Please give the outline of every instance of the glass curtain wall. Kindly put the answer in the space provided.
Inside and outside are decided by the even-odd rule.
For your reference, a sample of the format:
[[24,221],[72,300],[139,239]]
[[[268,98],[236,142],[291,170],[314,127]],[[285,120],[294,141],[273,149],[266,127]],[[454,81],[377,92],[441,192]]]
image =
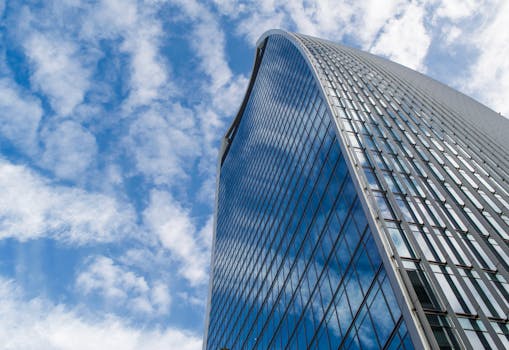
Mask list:
[[332,118],[308,65],[293,43],[281,35],[273,35],[268,38],[253,86],[229,147],[222,161],[219,181],[211,297],[206,349],[381,349],[413,349],[410,338],[350,175],[335,132]]

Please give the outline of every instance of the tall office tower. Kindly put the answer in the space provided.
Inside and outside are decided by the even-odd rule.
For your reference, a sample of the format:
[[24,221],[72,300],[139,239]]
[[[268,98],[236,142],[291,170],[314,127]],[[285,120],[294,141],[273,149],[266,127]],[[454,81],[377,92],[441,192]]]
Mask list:
[[509,269],[509,121],[473,100],[425,76],[385,59],[323,40],[273,30],[260,38],[248,91],[237,116],[224,138],[219,167],[216,215],[205,348],[212,349],[508,349]]

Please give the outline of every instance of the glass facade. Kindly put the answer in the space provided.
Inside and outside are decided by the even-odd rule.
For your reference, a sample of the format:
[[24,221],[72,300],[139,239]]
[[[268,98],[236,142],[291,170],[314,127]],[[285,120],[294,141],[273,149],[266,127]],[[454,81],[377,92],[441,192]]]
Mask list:
[[[333,107],[343,141],[358,172],[379,231],[385,234],[395,269],[403,272],[404,287],[417,297],[420,321],[437,342],[431,344],[443,348],[505,348],[509,348],[507,319],[509,307],[507,276],[509,229],[508,153],[496,141],[473,125],[455,110],[434,100],[423,86],[431,81],[420,83],[414,79],[410,85],[406,77],[410,72],[368,54],[311,38],[301,37],[302,42],[310,52],[329,102]],[[509,123],[499,116],[502,128]]]
[[290,349],[303,348],[336,349],[340,347],[347,349],[377,349],[389,345],[395,348],[412,348],[400,310],[383,266],[337,139],[329,112],[305,60],[295,46],[282,36],[269,37],[252,90],[221,168],[218,193],[218,204],[207,349]]
[[293,349],[297,348],[338,349],[406,349],[416,347],[451,349],[509,349],[509,171],[509,146],[503,135],[509,135],[509,122],[473,100],[411,70],[369,54],[315,38],[277,31],[265,35],[261,40],[250,88],[237,118],[225,138],[227,146],[222,153],[218,189],[210,300],[205,348],[210,349]]

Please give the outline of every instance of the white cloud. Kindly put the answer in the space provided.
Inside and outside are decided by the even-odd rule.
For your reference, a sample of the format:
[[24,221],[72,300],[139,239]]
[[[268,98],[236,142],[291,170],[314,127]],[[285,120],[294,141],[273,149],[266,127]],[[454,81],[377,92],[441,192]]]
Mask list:
[[240,35],[246,37],[246,38],[250,44],[254,45],[261,35],[266,31],[270,29],[284,28],[286,26],[284,13],[279,10],[274,9],[272,12],[262,12],[260,7],[260,10],[251,12],[249,15],[241,19],[239,24],[236,29],[236,32]]
[[162,61],[158,48],[159,44],[159,37],[161,34],[161,29],[158,23],[144,21],[140,21],[132,30],[126,38],[122,47],[123,50],[131,54],[131,72],[130,95],[126,104],[127,108],[131,108],[142,105],[147,105],[155,101],[166,98],[172,89],[171,85],[168,79],[168,73],[166,68]]
[[23,241],[40,237],[48,237],[75,244],[83,244],[93,242],[109,242],[129,236],[134,228],[134,214],[131,208],[106,195],[95,193],[89,193],[80,189],[55,185],[23,166],[11,164],[0,159],[0,191],[2,195],[0,201],[0,239],[11,237]]
[[199,153],[200,147],[194,126],[195,117],[192,111],[172,102],[176,90],[170,78],[171,68],[161,50],[163,35],[162,23],[157,16],[161,3],[157,2],[140,3],[135,1],[103,0],[88,9],[87,16],[84,20],[81,36],[89,41],[94,42],[103,38],[120,39],[119,54],[126,54],[129,63],[125,88],[128,95],[120,107],[123,116],[130,121],[127,134],[120,140],[128,155],[132,156],[137,171],[158,184],[173,184],[187,176],[185,171],[188,164],[192,164]]
[[509,62],[506,57],[509,57],[509,32],[507,29],[507,23],[509,23],[509,3],[506,1],[501,1],[492,7],[485,15],[484,25],[479,28],[469,36],[470,43],[473,43],[479,52],[479,56],[477,60],[471,68],[469,76],[460,83],[469,92],[478,96],[482,101],[495,110],[500,112],[507,117],[509,116],[509,108],[507,104],[509,97]]
[[158,101],[166,99],[170,96],[174,89],[169,78],[169,68],[166,64],[162,55],[159,50],[163,34],[162,25],[156,17],[158,7],[156,3],[147,2],[142,4],[132,0],[103,0],[90,8],[81,33],[88,40],[95,41],[101,38],[121,38],[120,51],[129,55],[130,59],[129,96],[124,106],[126,111]]
[[424,25],[425,8],[415,3],[410,3],[404,10],[400,17],[395,17],[389,20],[383,28],[382,32],[370,51],[374,53],[383,55],[399,63],[416,70],[425,71],[424,60],[426,56],[431,42],[431,38]]
[[130,126],[126,142],[129,152],[133,154],[137,169],[142,173],[148,176],[157,184],[173,184],[189,175],[184,170],[194,163],[195,159],[199,154],[199,142],[195,136],[193,112],[179,105],[175,105],[165,109],[151,109],[139,115]]
[[80,54],[78,46],[73,42],[54,35],[33,31],[23,43],[25,52],[34,66],[34,70],[31,79],[34,86],[40,91],[47,95],[52,107],[57,114],[65,116],[69,115],[73,112],[74,108],[82,102],[86,91],[90,85],[90,81],[91,69],[84,66],[81,62],[83,58]]
[[210,179],[215,177],[218,141],[220,136],[225,132],[227,117],[231,117],[238,109],[247,87],[248,78],[243,75],[235,75],[229,65],[226,54],[226,43],[225,34],[220,25],[219,19],[207,6],[195,1],[185,1],[177,0],[176,2],[187,16],[191,24],[190,42],[199,61],[199,67],[208,79],[204,79],[201,85],[205,98],[199,103],[193,106],[194,114],[198,120],[197,127],[200,140],[197,144],[200,148],[199,170],[201,175],[206,174],[207,178],[203,181],[202,186],[198,194],[199,200],[206,202],[213,197],[213,190]]
[[15,145],[21,148],[21,150],[30,154],[34,154],[37,150],[37,132],[43,112],[40,101],[31,95],[22,92],[13,82],[5,78],[0,80],[0,133]]
[[[154,266],[163,265],[168,264],[164,256],[162,250],[151,251],[147,246],[140,248],[132,248],[128,250],[118,257],[119,262],[126,266],[134,266],[139,269],[143,269],[143,272],[148,272],[154,268]],[[149,246],[155,246],[151,241]],[[158,238],[156,236],[155,241],[158,242]],[[144,242],[148,242],[145,239]]]
[[237,20],[236,32],[240,35],[246,37],[250,43],[254,44],[261,34],[267,30],[275,28],[283,28],[331,40],[339,43],[345,35],[351,35],[360,41],[361,46],[368,48],[383,26],[398,13],[405,0],[383,1],[371,0],[350,2],[324,1],[310,1],[306,0],[294,1],[267,0],[255,2],[251,1],[223,1],[215,0],[215,4],[219,11],[233,19]]
[[355,2],[355,8],[352,14],[353,21],[348,27],[348,33],[353,35],[358,38],[363,48],[368,49],[376,39],[377,36],[387,23],[399,13],[406,4],[405,0],[382,1],[374,0],[363,1]]
[[[277,0],[265,0],[255,4],[251,1],[219,1],[214,2],[219,11],[236,21],[236,32],[247,39],[253,45],[262,33],[272,28],[281,28],[331,40],[335,42],[341,42],[346,36],[350,41],[353,37],[363,49],[386,56],[391,59],[415,69],[425,71],[424,60],[431,42],[431,36],[425,26],[425,16],[431,3],[418,1],[412,2],[401,0],[384,1],[370,0],[350,2],[320,1],[313,1],[303,0],[288,2]],[[455,10],[456,6],[446,7],[442,12],[457,16],[463,15]]]
[[186,304],[198,307],[203,310],[206,308],[207,301],[207,297],[205,293],[205,295],[196,296],[186,292],[181,292],[177,294],[178,298],[181,300]]
[[102,0],[92,3],[78,1],[50,3],[39,9],[30,11],[25,9],[19,19],[23,24],[19,32],[23,40],[22,44],[35,69],[31,79],[34,85],[48,96],[54,110],[60,115],[69,116],[77,105],[83,102],[85,94],[89,88],[95,88],[91,84],[92,73],[102,53],[100,41],[104,39],[119,40],[118,52],[127,54],[130,61],[128,96],[125,106],[127,112],[139,106],[147,105],[157,100],[166,99],[174,90],[169,79],[169,68],[159,50],[160,41],[163,34],[161,22],[157,18],[158,2],[139,3],[132,0]]
[[199,59],[201,69],[208,77],[210,80],[203,84],[205,92],[209,95],[212,101],[215,111],[219,113],[231,115],[236,111],[247,86],[248,80],[244,75],[235,76],[230,68],[226,55],[226,50],[225,33],[221,28],[217,17],[211,13],[208,8],[194,1],[177,1],[181,7],[193,21],[191,37],[192,37],[191,43],[196,55]]
[[428,24],[435,33],[436,39],[441,39],[436,33],[443,35],[443,44],[446,49],[455,53],[458,44],[471,48],[472,44],[471,37],[476,35],[480,24],[485,21],[495,4],[493,0],[466,0],[436,1],[430,3],[437,6],[430,13],[429,23]]
[[175,201],[169,193],[162,191],[153,190],[150,194],[150,202],[148,208],[144,211],[143,216],[144,222],[151,230],[157,234],[163,246],[169,250],[172,256],[180,264],[179,273],[190,282],[195,285],[206,282],[208,274],[207,269],[209,261],[209,252],[206,245],[202,241],[197,233],[196,227],[188,211]]
[[[205,307],[207,299],[207,294],[205,280],[191,283],[191,288],[185,283],[179,283],[179,277],[183,276],[188,280],[190,279],[184,276],[184,270],[183,259],[176,255],[174,249],[169,249],[164,245],[160,243],[160,236],[155,237],[149,237],[157,239],[157,245],[150,243],[152,250],[147,247],[139,248],[133,248],[128,250],[116,259],[116,263],[123,266],[124,268],[138,271],[140,275],[153,276],[155,270],[158,277],[153,283],[148,283],[151,289],[150,294],[150,299],[153,304],[162,309],[166,305],[176,305],[177,308],[181,308],[183,302],[189,307],[200,307],[197,311],[202,312]],[[203,259],[210,261],[210,250],[212,234],[212,216],[196,234],[193,239],[196,243],[190,243],[196,247],[195,250],[202,250],[204,255]],[[171,278],[171,283],[162,283]],[[180,276],[174,276],[179,271]],[[182,231],[182,236],[186,233]],[[175,269],[176,266],[181,269]]]
[[115,37],[121,32],[129,31],[137,25],[139,20],[139,12],[136,0],[99,0],[90,10],[89,16],[83,25],[82,30],[82,34],[90,38],[105,37]]
[[150,298],[152,303],[159,312],[163,312],[169,309],[171,302],[171,297],[167,286],[165,283],[158,281],[153,284],[150,294]]
[[85,173],[97,158],[97,147],[94,135],[85,129],[80,125],[72,121],[66,121],[56,125],[53,129],[47,130],[44,134],[43,140],[45,149],[41,159],[41,164],[45,167],[51,169],[58,177],[66,179],[74,179],[85,174]]
[[442,29],[444,36],[444,43],[448,46],[450,46],[454,44],[457,40],[461,38],[462,32],[462,31],[459,27],[452,25],[443,25]]
[[124,266],[117,264],[110,258],[103,256],[98,256],[91,260],[86,267],[78,276],[76,280],[76,286],[83,294],[91,294],[96,293],[102,296],[109,302],[115,306],[130,309],[139,312],[158,315],[166,313],[170,307],[171,299],[167,286],[160,281],[150,283],[142,276],[138,275]]
[[199,236],[201,240],[207,249],[207,250],[211,250],[212,246],[213,229],[214,225],[214,218],[212,214],[207,220],[204,226],[201,228],[199,232]]
[[255,2],[249,1],[222,1],[216,0],[214,2],[218,10],[225,15],[233,19],[238,20],[236,31],[237,35],[244,36],[253,45],[262,33],[269,29],[277,28],[281,28],[285,26],[286,18],[284,10],[281,7],[281,2],[276,0],[264,0]]
[[[209,165],[209,169],[205,169],[202,171],[206,174],[207,170],[210,175],[207,179],[203,181],[197,194],[197,198],[200,202],[204,203],[208,203],[211,207],[215,200],[216,181],[215,176],[213,165],[210,161],[209,163],[204,165]],[[217,155],[214,155],[213,159],[217,159]]]
[[[209,106],[203,104],[196,107],[196,113],[200,121],[200,126],[202,134],[203,145],[210,147],[210,145],[218,141],[226,132],[227,126],[225,123],[224,116],[215,111]],[[211,153],[212,149],[204,149],[205,152],[209,151],[210,157],[200,159],[206,162],[208,166],[213,166],[215,167],[217,159]],[[236,106],[233,103],[230,107]],[[240,107],[240,102],[236,107]]]
[[149,329],[131,325],[124,320],[109,314],[91,315],[84,315],[79,307],[74,310],[62,305],[56,305],[43,298],[36,298],[28,300],[23,297],[23,291],[11,281],[0,278],[0,343],[5,350],[24,349],[24,350],[37,349],[66,350],[97,349],[149,350],[168,349],[200,350],[202,341],[197,335],[181,329],[170,327],[165,328]]
[[484,1],[474,0],[449,0],[445,1],[441,1],[438,6],[434,14],[439,17],[443,17],[453,21],[458,21],[471,16],[478,13],[479,9],[484,7],[486,5]]
[[213,0],[212,2],[216,5],[217,9],[222,13],[220,14],[231,16],[229,17],[235,18],[246,10],[246,5],[242,3],[241,3],[237,0]]
[[[349,3],[340,3],[332,1],[310,1],[300,0],[302,1],[288,2],[281,1],[280,5],[284,10],[288,17],[288,21],[294,25],[297,31],[306,34],[326,38],[337,36],[341,37],[350,27],[343,25],[347,22],[353,20],[354,13],[354,6]],[[266,10],[270,13],[270,7]]]
[[232,73],[228,65],[225,54],[225,42],[224,33],[220,30],[219,25],[211,15],[205,9],[201,14],[200,22],[195,23],[193,31],[193,39],[192,44],[200,61],[201,69],[211,78],[210,87],[210,91],[215,91],[229,82],[232,77]]
[[[233,116],[238,110],[247,89],[249,79],[243,75],[235,75],[230,80],[215,91],[211,91],[211,95],[213,96],[213,105],[216,111],[222,115]],[[217,140],[217,134],[218,130],[213,130],[215,133],[215,137]],[[225,132],[224,129],[219,132]],[[207,131],[209,129],[203,128]]]

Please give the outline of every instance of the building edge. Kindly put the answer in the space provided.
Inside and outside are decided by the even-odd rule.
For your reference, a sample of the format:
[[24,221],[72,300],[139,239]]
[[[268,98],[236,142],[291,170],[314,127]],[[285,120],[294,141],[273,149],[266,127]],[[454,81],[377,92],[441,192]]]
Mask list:
[[221,167],[232,141],[244,110],[251,93],[263,55],[265,45],[261,45],[257,44],[252,71],[249,82],[240,107],[232,123],[228,128],[224,135],[221,139],[221,143],[217,158],[215,191],[214,200],[213,229],[212,236],[210,268],[207,301],[204,325],[204,336],[201,349],[206,350],[207,346],[210,313],[213,282],[213,269],[215,258],[214,249],[216,242],[216,229],[217,223],[218,201],[219,186]]

